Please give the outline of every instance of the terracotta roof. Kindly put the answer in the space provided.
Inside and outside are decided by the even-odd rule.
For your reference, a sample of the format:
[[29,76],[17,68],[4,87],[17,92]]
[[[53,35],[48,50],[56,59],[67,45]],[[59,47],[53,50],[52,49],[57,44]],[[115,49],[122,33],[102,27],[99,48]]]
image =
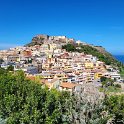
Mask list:
[[76,84],[65,82],[64,82],[59,86],[61,87],[71,89],[75,87],[76,86],[78,85]]

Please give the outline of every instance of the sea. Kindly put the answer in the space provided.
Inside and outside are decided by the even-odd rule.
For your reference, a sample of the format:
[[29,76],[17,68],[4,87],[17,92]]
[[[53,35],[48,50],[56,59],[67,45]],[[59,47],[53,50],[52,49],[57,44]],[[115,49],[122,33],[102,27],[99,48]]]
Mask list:
[[124,63],[124,55],[114,55],[115,58],[119,61],[123,63]]

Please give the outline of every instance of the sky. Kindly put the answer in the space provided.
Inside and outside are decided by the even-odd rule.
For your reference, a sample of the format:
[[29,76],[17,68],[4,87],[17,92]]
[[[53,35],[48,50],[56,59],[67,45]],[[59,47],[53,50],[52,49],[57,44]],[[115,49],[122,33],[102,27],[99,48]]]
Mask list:
[[40,34],[56,35],[64,35],[70,38],[75,38],[73,39],[84,41],[91,44],[98,45],[105,47],[107,51],[108,51],[114,54],[124,55],[124,0],[0,0],[0,49],[6,49],[12,47],[23,45],[30,42],[33,36]]

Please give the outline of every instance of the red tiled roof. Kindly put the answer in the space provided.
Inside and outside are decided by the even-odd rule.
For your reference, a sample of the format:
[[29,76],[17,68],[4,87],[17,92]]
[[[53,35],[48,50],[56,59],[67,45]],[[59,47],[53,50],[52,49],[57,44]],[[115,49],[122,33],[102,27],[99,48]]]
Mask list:
[[71,89],[75,87],[76,86],[78,85],[76,84],[65,82],[64,82],[59,86],[61,87]]

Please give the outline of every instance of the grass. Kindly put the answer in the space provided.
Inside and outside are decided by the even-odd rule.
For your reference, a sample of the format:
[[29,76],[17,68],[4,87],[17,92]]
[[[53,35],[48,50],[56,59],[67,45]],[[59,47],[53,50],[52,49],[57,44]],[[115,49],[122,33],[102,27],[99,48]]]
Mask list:
[[107,90],[109,92],[122,92],[121,88],[117,88],[113,86],[109,86]]
[[105,91],[107,93],[111,93],[111,92],[115,93],[122,92],[122,90],[123,89],[112,86],[107,86],[109,87],[105,88],[100,87],[99,90],[100,92],[104,92]]

